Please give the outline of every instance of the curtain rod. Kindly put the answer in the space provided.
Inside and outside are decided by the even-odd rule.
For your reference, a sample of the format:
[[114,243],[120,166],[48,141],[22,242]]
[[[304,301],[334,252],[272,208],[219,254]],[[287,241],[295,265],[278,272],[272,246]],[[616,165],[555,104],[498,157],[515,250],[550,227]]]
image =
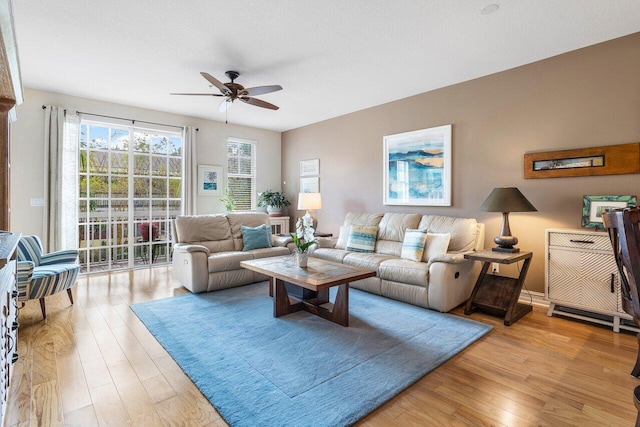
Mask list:
[[[156,125],[171,127],[182,129],[184,129],[184,126],[179,126],[160,123],[131,119],[113,116],[96,114],[92,113],[84,112],[80,111],[76,111],[76,114],[82,114],[89,115],[97,117],[109,118],[121,120],[130,121],[134,124],[137,122]],[[46,105],[42,105],[42,109],[46,109]],[[196,128],[196,131],[199,131],[199,128]],[[66,115],[66,108],[65,110],[64,109]]]

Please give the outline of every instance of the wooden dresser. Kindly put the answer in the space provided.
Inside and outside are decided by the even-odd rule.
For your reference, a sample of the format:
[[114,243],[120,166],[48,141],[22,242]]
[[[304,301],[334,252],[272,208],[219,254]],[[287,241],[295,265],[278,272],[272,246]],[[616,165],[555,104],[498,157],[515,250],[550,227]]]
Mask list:
[[18,359],[17,349],[18,319],[18,312],[17,299],[18,293],[16,285],[16,247],[20,237],[19,233],[0,232],[0,329],[1,333],[0,342],[0,425],[2,425],[6,411],[9,385],[12,364]]

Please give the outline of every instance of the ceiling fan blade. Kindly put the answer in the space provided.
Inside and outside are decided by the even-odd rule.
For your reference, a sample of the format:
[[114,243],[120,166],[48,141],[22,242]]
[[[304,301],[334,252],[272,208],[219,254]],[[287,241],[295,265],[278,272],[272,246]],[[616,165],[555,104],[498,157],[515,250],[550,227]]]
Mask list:
[[267,86],[261,86],[250,88],[248,88],[243,91],[246,96],[253,96],[265,94],[277,91],[282,90],[282,87],[279,85],[271,85]]
[[201,72],[200,74],[208,81],[221,91],[223,95],[227,96],[231,94],[231,90],[218,80],[209,74],[205,72]]
[[202,93],[170,93],[170,95],[182,95],[201,96],[215,96],[220,97],[225,95],[220,94]]
[[277,110],[280,108],[277,106],[272,104],[256,98],[244,97],[244,96],[239,98],[241,101],[246,103],[252,105],[256,106],[273,110]]
[[229,99],[226,99],[222,101],[219,106],[219,112],[222,113],[226,111],[231,107],[233,102]]

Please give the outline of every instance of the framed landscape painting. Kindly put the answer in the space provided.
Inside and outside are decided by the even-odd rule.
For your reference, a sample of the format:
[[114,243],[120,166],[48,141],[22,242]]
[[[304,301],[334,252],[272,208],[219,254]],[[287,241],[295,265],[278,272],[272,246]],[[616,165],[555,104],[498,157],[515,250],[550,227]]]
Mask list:
[[383,200],[384,205],[435,206],[451,206],[451,124],[437,127],[387,136],[384,137],[383,174],[384,179]]
[[222,167],[220,166],[198,165],[198,195],[203,196],[218,196],[222,195]]

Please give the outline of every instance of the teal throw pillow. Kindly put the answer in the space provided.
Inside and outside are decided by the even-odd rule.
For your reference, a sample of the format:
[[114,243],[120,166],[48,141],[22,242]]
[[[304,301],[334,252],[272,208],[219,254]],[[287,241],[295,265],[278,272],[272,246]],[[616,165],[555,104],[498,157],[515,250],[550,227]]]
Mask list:
[[423,254],[425,249],[425,245],[427,241],[427,230],[413,229],[407,229],[403,240],[401,254],[401,258],[418,262],[422,260]]
[[256,227],[241,226],[241,230],[243,241],[243,251],[247,251],[255,249],[268,248],[272,246],[271,239],[271,227],[263,224],[263,225]]
[[374,252],[377,237],[378,227],[376,226],[352,225],[351,228],[346,248],[347,251],[370,253]]

